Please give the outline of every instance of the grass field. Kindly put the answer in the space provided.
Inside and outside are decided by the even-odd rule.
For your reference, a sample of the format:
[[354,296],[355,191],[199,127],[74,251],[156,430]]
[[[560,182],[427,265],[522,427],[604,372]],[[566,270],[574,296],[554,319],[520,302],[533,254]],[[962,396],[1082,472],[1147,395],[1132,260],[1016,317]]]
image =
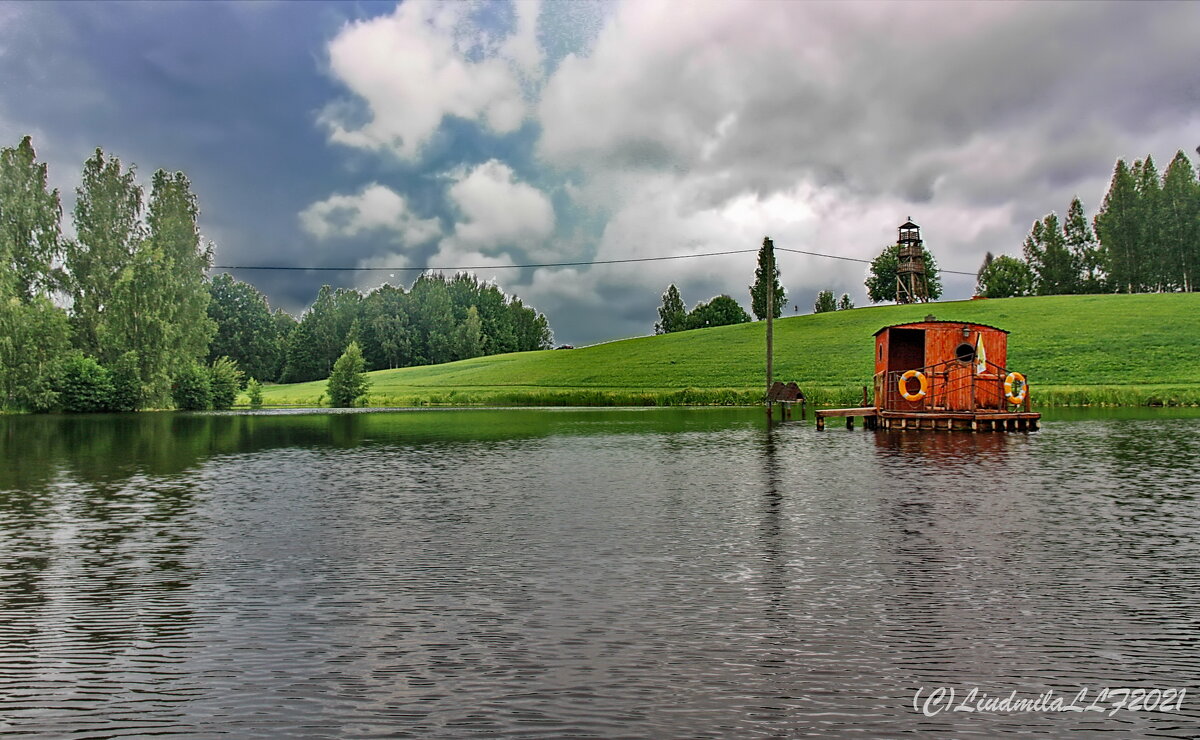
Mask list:
[[[862,385],[871,383],[874,332],[884,326],[918,320],[931,313],[939,319],[981,322],[1009,329],[1009,367],[1028,375],[1036,404],[1200,405],[1200,294],[1057,296],[874,307],[780,319],[775,326],[775,378],[796,381],[816,404],[858,404]],[[747,404],[760,402],[764,383],[764,323],[756,323],[621,340],[585,348],[509,354],[440,365],[371,372],[370,406],[461,405],[624,405]],[[325,381],[264,387],[265,405],[326,405]]]

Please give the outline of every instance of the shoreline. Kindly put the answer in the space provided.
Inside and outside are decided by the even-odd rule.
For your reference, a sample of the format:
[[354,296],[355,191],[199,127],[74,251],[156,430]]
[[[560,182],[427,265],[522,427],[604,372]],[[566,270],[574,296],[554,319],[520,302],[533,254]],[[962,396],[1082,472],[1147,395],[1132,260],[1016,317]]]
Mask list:
[[[364,408],[475,408],[493,406],[534,407],[676,407],[681,406],[748,407],[762,406],[764,390],[744,388],[620,389],[609,388],[579,389],[512,390],[465,388],[434,392],[413,391],[409,393],[369,394]],[[1139,385],[1107,385],[1033,386],[1034,407],[1088,408],[1200,407],[1200,385],[1143,384]],[[862,387],[818,387],[804,389],[809,399],[808,408],[834,408],[862,404]],[[274,401],[266,400],[262,408],[330,408],[320,396],[287,396]],[[248,402],[234,404],[236,409],[249,409]]]

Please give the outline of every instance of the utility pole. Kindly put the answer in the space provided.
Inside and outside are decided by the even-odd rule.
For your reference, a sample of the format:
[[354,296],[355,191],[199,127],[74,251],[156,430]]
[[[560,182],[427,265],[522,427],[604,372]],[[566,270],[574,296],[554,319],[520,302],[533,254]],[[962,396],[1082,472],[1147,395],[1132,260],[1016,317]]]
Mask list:
[[769,418],[772,414],[772,403],[769,395],[773,382],[773,309],[775,278],[775,264],[773,243],[768,237],[765,241],[767,249],[768,264],[766,290],[766,380],[767,400],[766,411]]

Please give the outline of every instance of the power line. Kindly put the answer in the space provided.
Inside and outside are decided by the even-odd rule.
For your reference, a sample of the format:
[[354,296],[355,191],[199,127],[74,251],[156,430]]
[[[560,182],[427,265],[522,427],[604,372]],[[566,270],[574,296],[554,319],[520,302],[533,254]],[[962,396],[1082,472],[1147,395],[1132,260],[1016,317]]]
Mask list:
[[[756,249],[746,249],[715,252],[667,256],[586,261],[508,265],[372,267],[256,265],[213,265],[210,269],[278,271],[374,271],[387,272],[410,271],[459,271],[583,266],[651,262],[751,253],[759,251]],[[776,250],[812,256],[870,264],[871,260],[779,247]],[[975,276],[975,273],[947,270],[938,270],[946,273]]]
[[430,266],[408,267],[314,267],[290,266],[213,265],[210,269],[269,270],[302,271],[454,271],[553,267],[584,266],[605,264],[634,263],[749,253],[758,251],[754,249],[739,250],[682,255],[605,260],[509,265],[489,265],[444,267]]
[[[870,264],[872,260],[819,253],[808,251],[779,247],[774,247],[778,251],[782,251],[813,256]],[[977,273],[966,272],[938,268],[938,273],[946,273],[964,275],[975,277]]]

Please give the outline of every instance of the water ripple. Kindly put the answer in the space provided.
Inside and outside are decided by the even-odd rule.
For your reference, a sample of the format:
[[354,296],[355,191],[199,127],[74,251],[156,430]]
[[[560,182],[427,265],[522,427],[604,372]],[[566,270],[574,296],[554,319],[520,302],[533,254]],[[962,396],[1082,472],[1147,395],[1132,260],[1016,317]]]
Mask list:
[[[507,737],[1059,736],[1188,737],[1200,736],[1200,508],[1200,420],[1053,420],[1033,435],[903,434],[814,430],[801,424],[766,430],[757,411],[505,412],[154,418],[105,442],[103,425],[54,431],[46,420],[5,419],[4,458],[23,460],[12,476],[0,472],[0,731],[14,736]],[[1178,712],[920,714],[912,706],[914,692],[939,686],[1006,696],[1130,686],[1189,689]]]

